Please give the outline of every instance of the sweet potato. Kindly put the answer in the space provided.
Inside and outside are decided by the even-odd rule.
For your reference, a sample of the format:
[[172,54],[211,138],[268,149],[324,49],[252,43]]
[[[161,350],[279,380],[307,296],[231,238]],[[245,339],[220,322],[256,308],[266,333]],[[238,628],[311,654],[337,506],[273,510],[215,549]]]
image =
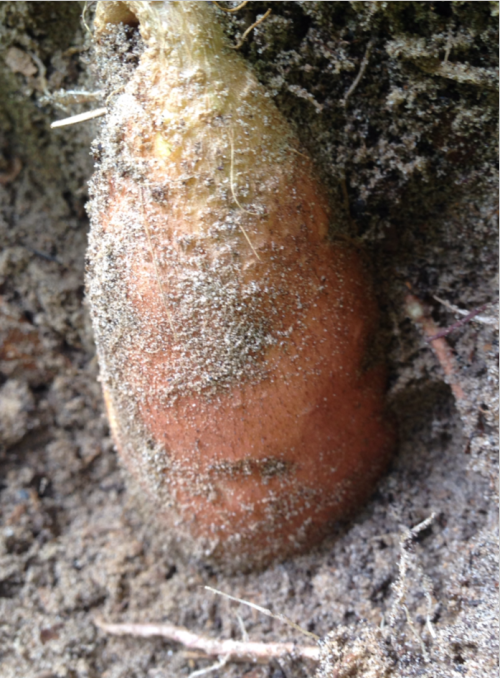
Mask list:
[[334,521],[344,517],[366,498],[387,462],[393,443],[393,432],[384,415],[384,371],[369,352],[377,322],[377,306],[361,257],[350,244],[328,239],[330,211],[309,159],[299,145],[291,128],[244,61],[228,47],[211,2],[98,3],[95,35],[104,43],[117,22],[139,23],[146,47],[133,74],[112,103],[99,142],[101,159],[93,179],[87,293],[92,314],[105,399],[113,435],[122,458],[156,504],[158,516],[198,555],[211,556],[237,567],[259,566],[302,550],[324,536]]

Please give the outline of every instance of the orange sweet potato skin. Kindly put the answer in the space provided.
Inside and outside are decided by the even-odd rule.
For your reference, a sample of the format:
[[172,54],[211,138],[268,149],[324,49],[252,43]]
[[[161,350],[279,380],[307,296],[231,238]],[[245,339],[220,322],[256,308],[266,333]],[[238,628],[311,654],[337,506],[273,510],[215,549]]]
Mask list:
[[[130,410],[113,379],[103,379],[115,439],[126,463],[156,502],[159,514],[202,551],[240,567],[259,566],[300,551],[325,536],[334,521],[343,518],[364,502],[387,463],[394,444],[394,433],[384,414],[384,368],[379,364],[369,367],[370,346],[377,323],[377,306],[362,259],[351,245],[326,240],[328,214],[308,162],[297,159],[286,191],[279,180],[264,220],[266,228],[250,233],[260,258],[253,257],[244,239],[230,246],[231,256],[247,262],[232,272],[242,287],[255,279],[259,285],[258,303],[246,307],[243,299],[237,314],[255,314],[266,320],[266,333],[274,340],[253,355],[253,369],[220,385],[197,387],[193,383],[166,393],[164,387],[178,371],[179,343],[197,333],[210,338],[210,321],[224,323],[210,304],[208,316],[194,312],[188,326],[178,326],[176,335],[169,327],[170,320],[176,326],[176,303],[182,303],[183,284],[176,290],[175,277],[188,279],[199,270],[199,257],[212,263],[229,255],[221,251],[181,252],[176,271],[159,284],[158,275],[163,276],[148,247],[118,236],[115,255],[127,265],[120,280],[135,315],[135,325],[147,334],[163,333],[166,337],[154,351],[144,351],[144,342],[130,343],[121,362],[119,378],[135,405],[133,418],[141,431],[130,439]],[[181,213],[173,222],[171,205],[141,206],[141,192],[125,177],[115,183],[103,223],[103,232],[112,232],[122,215],[138,206],[156,226],[155,253],[177,247],[178,234],[185,231]],[[145,468],[143,447],[136,438],[149,439],[163,462]],[[199,368],[195,349],[190,359],[195,372]],[[213,351],[217,359],[219,338],[215,337]],[[170,308],[165,307],[165,289],[169,291]]]
[[[194,555],[211,556],[231,568],[258,567],[300,551],[322,538],[336,520],[342,519],[363,502],[387,464],[395,440],[384,412],[384,370],[371,349],[378,313],[372,287],[359,253],[344,241],[328,241],[330,215],[323,192],[292,129],[243,60],[227,45],[210,3],[131,3],[124,3],[138,18],[147,46],[134,73],[111,105],[99,141],[101,159],[92,183],[91,223],[88,257],[87,296],[92,315],[107,411],[120,454],[155,506],[158,515]],[[99,3],[102,30],[107,29],[108,3]]]

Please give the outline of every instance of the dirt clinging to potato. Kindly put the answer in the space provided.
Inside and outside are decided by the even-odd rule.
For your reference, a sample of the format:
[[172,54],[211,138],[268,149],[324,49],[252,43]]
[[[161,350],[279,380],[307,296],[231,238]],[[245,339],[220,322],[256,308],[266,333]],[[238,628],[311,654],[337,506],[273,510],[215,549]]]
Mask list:
[[[328,222],[326,201],[311,172],[311,161],[298,148],[287,124],[244,63],[223,44],[215,52],[211,43],[222,40],[217,29],[204,44],[203,58],[198,62],[184,42],[186,32],[175,37],[175,20],[189,17],[196,35],[199,11],[211,18],[211,7],[175,9],[169,19],[170,52],[158,50],[163,29],[147,48],[109,106],[106,124],[94,145],[100,162],[92,182],[91,233],[89,238],[87,292],[101,364],[101,378],[114,435],[133,472],[149,487],[163,514],[168,506],[178,533],[191,532],[192,515],[202,523],[195,501],[206,501],[208,511],[221,502],[220,516],[196,533],[202,546],[191,550],[205,555],[227,536],[225,562],[251,562],[242,545],[260,529],[273,544],[251,555],[261,563],[280,550],[298,549],[322,522],[327,506],[335,517],[350,507],[356,494],[365,496],[370,483],[384,466],[390,445],[376,430],[363,459],[358,459],[360,439],[345,439],[333,429],[322,443],[308,443],[303,434],[308,421],[303,412],[321,412],[329,398],[354,397],[357,409],[381,420],[381,409],[367,404],[383,393],[379,376],[363,376],[368,339],[375,325],[374,299],[353,248],[345,244],[331,249],[326,241]],[[286,432],[280,441],[258,421],[258,431],[245,432],[254,415],[248,383],[260,389],[257,400],[267,399],[272,428],[297,426],[295,438]],[[105,26],[105,39],[99,46],[102,73],[108,73],[129,37],[122,27]],[[340,479],[325,493],[320,481],[301,487],[295,466],[307,468],[318,444],[321,464]],[[342,432],[354,416],[339,401],[325,418]],[[283,379],[302,394],[286,405],[281,383]],[[283,470],[272,477],[261,473],[266,463]],[[243,401],[226,414],[224,399]],[[304,458],[289,464],[282,462],[298,450]],[[348,377],[361,394],[349,396]],[[257,455],[261,464],[252,464],[244,455]],[[339,374],[320,386],[331,369]],[[294,525],[282,538],[280,525]],[[106,86],[112,100],[116,81]],[[311,391],[312,402],[299,403]],[[178,520],[175,504],[184,515]],[[156,422],[166,416],[164,428]],[[233,504],[240,491],[239,508]]]

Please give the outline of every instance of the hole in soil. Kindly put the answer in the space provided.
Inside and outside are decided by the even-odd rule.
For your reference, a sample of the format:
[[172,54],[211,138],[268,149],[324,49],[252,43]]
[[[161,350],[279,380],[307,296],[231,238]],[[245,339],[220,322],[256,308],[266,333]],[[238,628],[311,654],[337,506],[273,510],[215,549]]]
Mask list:
[[16,576],[13,576],[0,582],[0,598],[16,598],[22,587],[22,582],[19,581]]
[[176,565],[171,565],[167,571],[165,575],[165,579],[168,580],[169,580],[174,577],[174,576],[177,572],[177,568]]

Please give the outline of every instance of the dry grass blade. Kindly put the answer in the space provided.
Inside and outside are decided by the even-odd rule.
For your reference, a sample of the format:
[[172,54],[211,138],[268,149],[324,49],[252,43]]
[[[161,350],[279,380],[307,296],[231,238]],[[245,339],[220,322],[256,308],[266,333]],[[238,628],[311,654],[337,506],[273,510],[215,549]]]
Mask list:
[[106,115],[108,109],[104,107],[90,111],[72,116],[56,121],[51,124],[51,129],[75,124],[93,119],[99,117]]
[[314,639],[314,640],[319,641],[320,637],[313,633],[305,630],[290,619],[284,615],[274,613],[269,610],[258,605],[245,600],[230,595],[208,586],[205,586],[205,589],[234,601],[248,606],[260,612],[265,615],[278,620],[294,628],[303,634]]

